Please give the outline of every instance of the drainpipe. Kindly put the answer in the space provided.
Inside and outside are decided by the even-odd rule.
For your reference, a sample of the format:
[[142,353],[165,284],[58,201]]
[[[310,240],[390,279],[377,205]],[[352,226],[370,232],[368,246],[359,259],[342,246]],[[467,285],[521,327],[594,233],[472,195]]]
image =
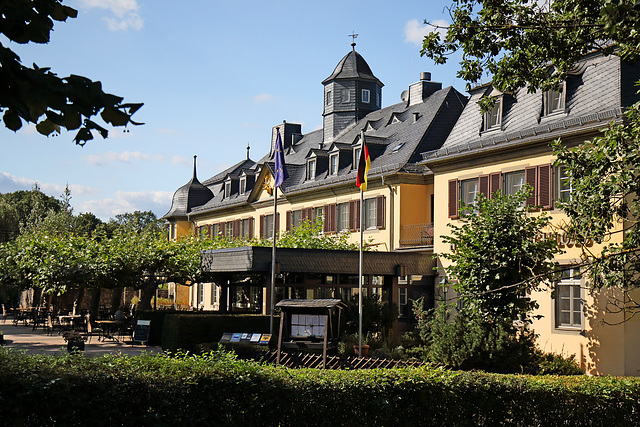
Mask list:
[[[394,198],[394,189],[390,184],[385,185],[388,187],[390,196],[389,199],[389,229],[389,236],[390,242],[389,247],[389,251],[392,252],[395,250],[394,239],[394,205],[395,207]],[[385,186],[384,174],[382,177],[382,185]]]

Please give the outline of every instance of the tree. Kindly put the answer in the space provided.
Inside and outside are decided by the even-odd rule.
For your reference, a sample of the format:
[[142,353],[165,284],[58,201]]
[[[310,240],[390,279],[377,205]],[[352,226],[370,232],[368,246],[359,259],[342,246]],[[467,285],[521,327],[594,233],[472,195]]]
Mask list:
[[607,54],[616,52],[626,59],[631,60],[637,59],[640,54],[640,4],[621,0],[557,0],[544,2],[524,0],[506,0],[498,2],[479,0],[453,0],[450,11],[452,21],[443,39],[438,32],[433,32],[425,37],[421,54],[432,59],[438,64],[446,62],[452,53],[461,50],[462,54],[458,76],[470,83],[478,83],[485,74],[491,77],[493,85],[503,91],[512,91],[527,86],[532,92],[538,89],[547,90],[558,86],[566,76],[567,71],[585,54],[595,50]]
[[[413,308],[422,330],[421,335],[430,345],[430,354],[433,361],[460,368],[485,368],[489,365],[510,370],[529,363],[534,351],[534,336],[527,328],[531,321],[531,312],[539,305],[527,295],[538,288],[544,280],[552,278],[556,265],[552,260],[559,251],[556,240],[541,237],[551,218],[544,213],[532,215],[523,207],[528,189],[511,196],[496,192],[490,200],[480,193],[475,201],[475,206],[466,206],[459,225],[449,224],[452,234],[442,237],[445,244],[450,244],[454,251],[440,255],[452,263],[446,267],[446,276],[456,292],[459,302],[457,310],[445,302],[438,307],[433,317],[427,318],[422,308]],[[520,321],[521,327],[514,326],[514,321]],[[450,317],[454,311],[458,311],[452,321]]]
[[[477,83],[485,73],[491,77],[493,85],[500,90],[513,91],[526,86],[529,91],[557,88],[573,65],[586,54],[593,51],[618,55],[629,61],[637,61],[640,57],[640,3],[618,0],[557,0],[546,2],[515,0],[492,2],[480,0],[454,0],[450,9],[452,20],[444,38],[434,32],[425,37],[421,54],[439,63],[445,63],[452,52],[461,50],[463,55],[458,75],[470,83]],[[606,244],[598,254],[583,247],[583,258],[591,287],[595,290],[605,287],[636,288],[640,286],[637,272],[640,265],[638,178],[640,174],[640,163],[637,140],[640,135],[640,105],[630,107],[622,123],[610,125],[603,135],[572,149],[565,148],[559,140],[552,144],[554,152],[573,184],[572,200],[563,206],[571,221],[566,232],[579,239],[590,239]],[[639,312],[640,302],[630,299],[613,303],[614,310]],[[623,224],[622,243],[609,242],[614,224]],[[489,96],[479,100],[483,109],[487,110],[495,102]]]
[[[590,240],[603,245],[599,253],[593,252],[586,246],[582,245],[583,271],[588,273],[591,289],[598,290],[607,287],[620,287],[625,290],[640,287],[640,204],[640,111],[640,105],[636,104],[625,113],[626,123],[611,123],[602,135],[573,148],[567,148],[558,140],[553,145],[558,164],[564,165],[572,186],[572,198],[561,206],[571,221],[565,226],[565,233],[584,243]],[[632,314],[640,311],[640,303],[625,292],[624,299],[611,300],[608,309],[613,312],[627,311]],[[615,229],[613,224],[622,224],[621,228]],[[613,234],[621,234],[620,239]]]
[[540,283],[555,272],[556,263],[551,260],[559,251],[556,240],[541,237],[543,230],[549,225],[550,217],[544,213],[531,216],[528,211],[522,208],[527,192],[521,191],[512,196],[496,192],[490,200],[481,194],[477,197],[475,207],[469,207],[460,219],[461,225],[449,224],[451,234],[442,237],[445,244],[450,244],[454,251],[440,255],[452,263],[446,268],[447,278],[453,285],[466,310],[473,312],[490,321],[524,319],[538,304],[524,295],[539,288]]
[[42,221],[50,211],[57,212],[61,211],[63,207],[63,203],[59,200],[53,197],[48,196],[41,192],[37,184],[29,191],[22,190],[11,193],[0,194],[0,242],[9,240],[15,238],[19,233],[21,229],[32,223]]
[[[99,114],[104,122],[113,126],[126,126],[130,124],[139,125],[130,118],[143,104],[122,103],[124,98],[103,92],[101,83],[81,76],[73,75],[63,78],[59,77],[48,68],[39,67],[34,63],[32,68],[24,66],[18,56],[10,49],[0,44],[0,112],[3,112],[3,122],[8,129],[16,131],[22,127],[23,121],[36,124],[37,131],[44,135],[61,132],[61,127],[70,130],[78,129],[74,141],[80,146],[93,139],[92,130],[96,131],[105,139],[109,131],[94,121],[93,117]],[[32,43],[44,44],[49,42],[54,21],[62,22],[77,16],[77,10],[62,4],[61,0],[30,0],[22,1],[0,0],[0,32],[10,41],[21,44]]]

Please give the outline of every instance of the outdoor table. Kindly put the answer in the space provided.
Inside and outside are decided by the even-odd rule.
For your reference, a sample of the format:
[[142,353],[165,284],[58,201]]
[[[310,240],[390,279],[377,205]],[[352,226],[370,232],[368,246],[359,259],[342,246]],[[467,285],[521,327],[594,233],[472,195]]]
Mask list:
[[74,322],[82,317],[81,315],[59,315],[58,317],[58,321],[61,327],[62,328],[66,330],[70,330],[73,325]]
[[94,322],[99,325],[101,330],[101,335],[98,339],[102,338],[102,341],[109,339],[120,342],[116,336],[118,332],[124,323],[123,321],[117,320],[98,320]]

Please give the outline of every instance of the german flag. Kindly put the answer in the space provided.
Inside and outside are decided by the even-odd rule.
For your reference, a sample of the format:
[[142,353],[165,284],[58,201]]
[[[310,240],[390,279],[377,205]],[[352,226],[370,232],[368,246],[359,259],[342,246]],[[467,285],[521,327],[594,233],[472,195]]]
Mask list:
[[357,180],[356,184],[363,192],[367,190],[367,175],[371,165],[371,161],[367,146],[366,145],[363,133],[361,137],[362,145],[360,155],[359,163],[358,167]]

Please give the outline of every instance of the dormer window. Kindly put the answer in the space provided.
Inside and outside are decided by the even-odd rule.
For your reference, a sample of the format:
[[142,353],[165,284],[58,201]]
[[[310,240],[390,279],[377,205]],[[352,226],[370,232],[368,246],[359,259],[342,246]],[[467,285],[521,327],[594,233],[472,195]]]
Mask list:
[[339,167],[339,153],[335,153],[330,155],[329,160],[329,174],[332,175],[337,175]]
[[307,180],[314,180],[316,175],[316,159],[311,159],[307,161]]
[[246,177],[242,177],[240,180],[239,185],[239,192],[240,194],[244,194],[246,191]]
[[352,167],[353,169],[357,169],[358,167],[361,150],[361,147],[355,147],[353,151],[353,163]]
[[558,88],[558,90],[551,89],[545,92],[543,96],[544,115],[551,115],[549,114],[564,112],[565,110],[565,95],[564,84]]
[[498,97],[493,107],[488,111],[484,115],[484,131],[500,128],[501,124],[502,114],[502,97]]
[[369,103],[370,101],[370,90],[368,89],[362,89],[362,94],[361,98],[363,103]]
[[231,183],[232,182],[228,181],[226,182],[225,183],[225,195],[224,193],[225,198],[229,198],[231,195]]

